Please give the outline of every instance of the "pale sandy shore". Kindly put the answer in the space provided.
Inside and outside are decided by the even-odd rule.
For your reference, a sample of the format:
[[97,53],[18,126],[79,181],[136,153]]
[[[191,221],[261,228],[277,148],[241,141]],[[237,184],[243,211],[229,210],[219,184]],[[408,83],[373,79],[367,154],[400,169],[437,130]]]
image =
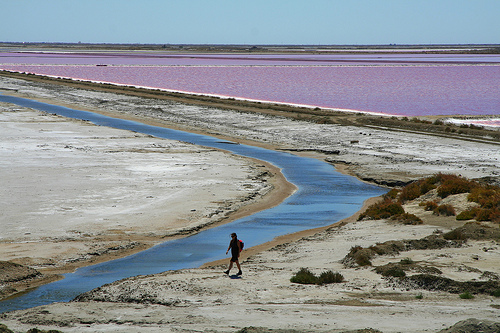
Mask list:
[[[0,259],[36,268],[47,276],[42,279],[24,281],[14,286],[18,290],[56,278],[53,274],[69,272],[80,266],[126,255],[175,237],[181,237],[198,231],[275,205],[294,191],[294,186],[286,181],[277,169],[262,162],[243,158],[220,151],[171,140],[161,139],[127,131],[92,125],[86,122],[73,120],[7,104],[0,102],[0,177],[2,181],[0,196],[2,206],[0,240]],[[272,196],[271,200],[261,200],[266,196]]]
[[[336,226],[281,237],[273,242],[243,252],[244,275],[241,279],[224,276],[225,261],[207,264],[204,268],[177,271],[123,280],[96,290],[78,302],[51,305],[2,315],[0,321],[19,331],[34,327],[57,329],[68,332],[234,332],[245,327],[256,326],[277,330],[292,329],[301,332],[340,332],[369,328],[385,332],[437,332],[463,319],[474,318],[485,321],[500,321],[500,298],[481,294],[470,300],[460,299],[456,294],[422,290],[396,285],[376,274],[372,268],[346,268],[341,261],[353,245],[368,246],[389,240],[421,238],[437,232],[446,232],[462,224],[452,218],[436,219],[413,203],[407,209],[422,216],[426,224],[417,226],[405,226],[385,221],[356,221],[356,215]],[[305,155],[326,159],[358,177],[383,182],[404,182],[438,172],[458,173],[471,178],[490,177],[499,181],[499,145],[422,135],[348,126],[314,124],[280,117],[195,106],[95,91],[88,91],[2,78],[0,88],[13,94],[113,114],[120,117],[142,119],[155,124],[168,125],[279,149],[300,151]],[[185,222],[200,223],[199,216],[192,215],[201,210],[219,209],[212,201],[231,202],[237,209],[242,193],[259,192],[263,195],[269,191],[272,178],[249,183],[249,178],[265,169],[261,164],[229,156],[219,152],[138,135],[109,132],[81,122],[71,121],[3,105],[1,125],[9,124],[11,138],[17,133],[34,141],[19,151],[19,159],[47,149],[49,153],[64,159],[70,155],[80,165],[90,153],[105,159],[94,170],[100,170],[111,150],[121,148],[122,159],[111,158],[109,170],[101,170],[109,182],[101,188],[88,187],[89,197],[116,188],[131,161],[140,161],[140,156],[148,154],[148,162],[176,168],[181,162],[168,163],[171,155],[178,156],[187,166],[171,176],[163,187],[156,183],[141,193],[142,206],[146,207],[151,199],[169,197],[168,184],[174,184],[189,192],[189,186],[182,186],[177,180],[192,177],[200,184],[218,185],[210,194],[216,193],[219,198],[180,206],[166,229],[163,223],[165,206],[158,206],[157,236],[174,233],[186,226]],[[406,258],[439,266],[445,276],[458,280],[482,280],[484,271],[500,277],[500,253],[498,241],[476,241],[462,248],[403,252],[397,255],[376,257],[376,266]],[[29,228],[16,230],[9,237],[27,240],[38,238],[35,246],[46,246],[47,259],[55,255],[56,237],[67,243],[85,244],[75,240],[100,235],[91,225],[77,224],[64,233],[62,227],[70,221],[79,221],[77,201],[71,206],[59,205],[64,215],[57,224],[44,223],[45,232],[61,233],[49,237]],[[110,193],[109,198],[85,203],[96,210],[94,220],[108,213],[108,220],[102,220],[116,234],[127,235],[125,243],[117,235],[103,243],[114,241],[126,244],[134,232],[146,244],[148,236],[132,230],[137,219],[122,218],[110,205],[116,204],[116,193]],[[347,279],[344,283],[321,286],[292,284],[289,278],[303,266],[318,274],[328,269],[340,272]],[[139,183],[157,177],[160,170],[148,164],[148,168],[134,168]],[[40,215],[56,212],[54,199],[37,211]],[[204,165],[211,176],[198,175],[199,155],[205,156]],[[102,141],[88,148],[78,138],[100,137]],[[41,171],[44,161],[39,161],[25,176]],[[27,205],[13,210],[12,214],[34,210]],[[38,257],[28,251],[24,256],[26,264]],[[65,164],[55,159],[54,163],[56,171]],[[235,184],[226,184],[225,178],[232,175]],[[123,190],[121,199],[126,201],[129,190]],[[169,198],[177,197],[180,191],[173,191]],[[282,194],[290,193],[291,189],[285,186]],[[41,182],[36,188],[48,190]],[[37,179],[46,178],[47,174],[40,174]],[[325,155],[317,151],[336,152]],[[69,137],[76,142],[67,144]],[[2,159],[4,165],[12,160]]]

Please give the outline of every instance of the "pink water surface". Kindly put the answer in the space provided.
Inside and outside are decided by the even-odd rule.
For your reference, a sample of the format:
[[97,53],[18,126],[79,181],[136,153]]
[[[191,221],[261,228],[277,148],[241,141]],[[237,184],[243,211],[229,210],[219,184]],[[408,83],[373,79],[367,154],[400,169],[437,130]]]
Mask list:
[[500,115],[500,55],[438,55],[416,54],[363,55],[267,54],[194,54],[144,53],[31,53],[7,52],[0,54],[0,69],[86,80],[237,98],[340,109],[410,116],[439,115]]
[[206,66],[218,66],[239,65],[243,66],[260,65],[281,65],[306,66],[319,65],[323,66],[338,65],[376,65],[399,64],[500,64],[500,55],[492,54],[402,54],[398,53],[378,54],[251,54],[200,54],[157,52],[63,52],[0,52],[0,63],[9,64],[46,64],[85,65],[95,64],[118,65],[156,65],[179,66],[197,65]]
[[500,66],[366,66],[218,66],[106,66],[0,65],[3,69],[78,79],[215,95],[248,99],[373,112],[411,116],[434,115],[500,115]]

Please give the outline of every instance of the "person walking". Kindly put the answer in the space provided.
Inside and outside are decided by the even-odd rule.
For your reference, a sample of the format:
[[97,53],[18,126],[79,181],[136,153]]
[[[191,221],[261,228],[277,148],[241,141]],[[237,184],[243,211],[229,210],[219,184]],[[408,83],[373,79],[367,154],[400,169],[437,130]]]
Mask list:
[[239,256],[242,249],[241,244],[241,243],[238,239],[236,233],[232,233],[231,236],[231,242],[230,240],[229,246],[226,252],[226,256],[228,253],[230,249],[231,251],[231,257],[228,269],[224,272],[228,275],[233,266],[233,263],[236,263],[237,267],[239,270],[237,274],[238,276],[243,274],[242,273],[241,267],[239,261]]

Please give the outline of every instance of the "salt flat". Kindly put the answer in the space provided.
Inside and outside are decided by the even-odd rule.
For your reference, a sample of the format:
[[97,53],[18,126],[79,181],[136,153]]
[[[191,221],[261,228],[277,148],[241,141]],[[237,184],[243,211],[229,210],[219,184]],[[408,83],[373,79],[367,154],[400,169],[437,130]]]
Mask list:
[[[99,252],[118,247],[114,252],[129,252],[150,246],[164,239],[227,219],[232,212],[255,201],[272,190],[273,184],[260,176],[266,167],[253,161],[215,150],[175,141],[156,138],[132,132],[93,125],[83,121],[74,120],[2,103],[0,109],[0,198],[2,209],[0,220],[0,258],[41,268],[60,269],[70,263],[71,268],[95,258]],[[253,194],[257,195],[254,201],[246,199]]]

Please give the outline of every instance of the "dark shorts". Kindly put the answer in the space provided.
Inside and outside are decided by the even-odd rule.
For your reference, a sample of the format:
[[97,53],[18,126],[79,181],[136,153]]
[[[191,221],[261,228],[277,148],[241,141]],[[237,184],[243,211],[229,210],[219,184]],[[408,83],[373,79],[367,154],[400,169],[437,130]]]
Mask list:
[[235,262],[239,260],[239,256],[234,254],[232,254],[232,258],[230,260],[231,262]]

